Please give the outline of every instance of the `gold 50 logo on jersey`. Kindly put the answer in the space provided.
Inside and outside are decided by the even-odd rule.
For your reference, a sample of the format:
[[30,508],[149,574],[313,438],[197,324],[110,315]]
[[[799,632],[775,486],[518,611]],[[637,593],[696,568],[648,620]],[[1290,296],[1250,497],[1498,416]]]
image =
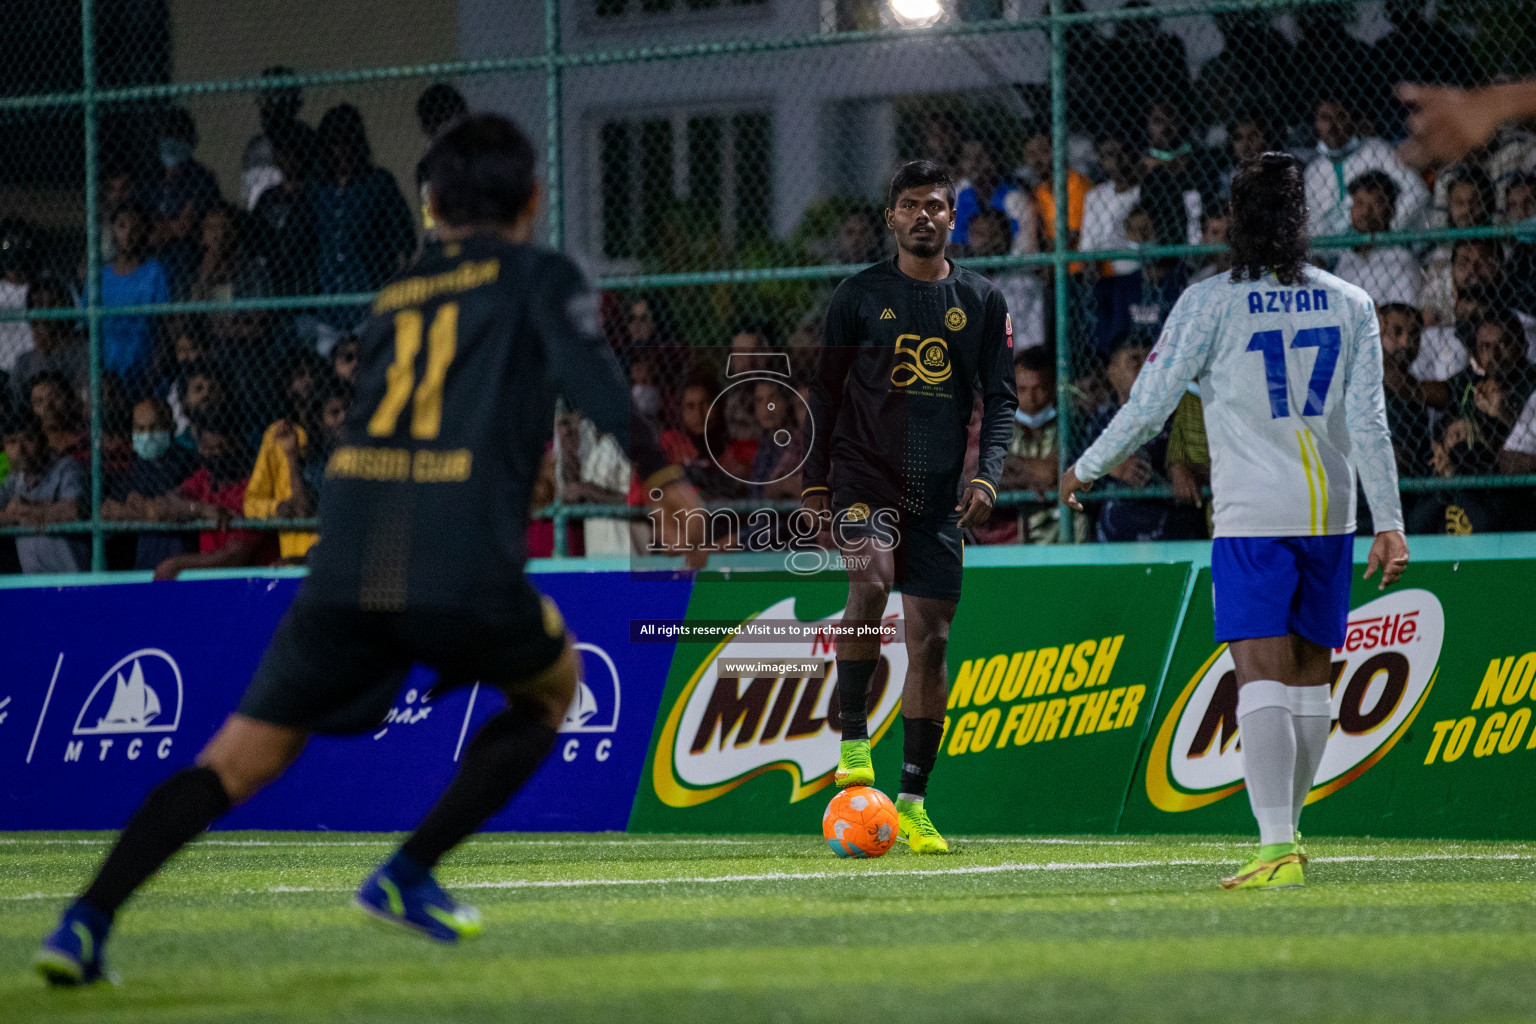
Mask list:
[[895,387],[904,388],[919,382],[931,385],[939,384],[951,377],[952,371],[946,340],[938,337],[922,339],[916,334],[904,334],[897,337],[895,350],[897,361],[891,372],[891,382]]

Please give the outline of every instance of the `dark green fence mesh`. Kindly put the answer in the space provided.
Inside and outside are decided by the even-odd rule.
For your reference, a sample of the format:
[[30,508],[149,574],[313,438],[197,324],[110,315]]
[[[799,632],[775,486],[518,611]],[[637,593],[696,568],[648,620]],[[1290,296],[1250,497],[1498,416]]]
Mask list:
[[[998,511],[977,540],[996,543],[1205,537],[1206,517],[1191,501],[1209,477],[1198,399],[1193,392],[1159,438],[1113,472],[1088,515],[1062,518],[1052,491],[1057,473],[1113,415],[1182,288],[1225,269],[1226,205],[1235,164],[1267,149],[1288,149],[1305,161],[1317,261],[1370,292],[1382,316],[1389,407],[1411,530],[1454,533],[1531,528],[1536,436],[1536,135],[1515,124],[1457,166],[1424,176],[1397,161],[1405,115],[1392,90],[1402,80],[1476,85],[1532,71],[1536,8],[1513,0],[1157,4],[1006,0],[550,0],[541,8],[491,2],[213,5],[145,0],[14,4],[0,62],[0,366],[7,425],[3,563],[30,570],[252,564],[303,557],[332,433],[349,400],[357,329],[371,294],[411,259],[425,234],[416,163],[432,130],[465,107],[509,113],[539,142],[550,184],[540,234],[579,257],[603,286],[602,323],[631,376],[636,400],[659,413],[672,449],[711,500],[792,501],[797,481],[760,482],[764,439],[801,426],[742,390],[716,425],[700,413],[730,382],[731,358],[782,360],[794,389],[806,384],[831,291],[850,269],[892,255],[882,213],[884,184],[899,162],[923,156],[948,165],[961,183],[953,256],[977,261],[1008,298],[1023,402]],[[629,472],[575,410],[557,433],[539,493],[535,551],[628,552]]]

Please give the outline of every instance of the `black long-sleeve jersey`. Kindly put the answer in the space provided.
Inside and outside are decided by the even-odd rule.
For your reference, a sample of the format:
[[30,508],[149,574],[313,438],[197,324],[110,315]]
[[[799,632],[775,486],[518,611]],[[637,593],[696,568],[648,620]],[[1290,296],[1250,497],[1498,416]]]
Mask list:
[[1017,403],[1012,366],[1012,332],[1005,301],[985,277],[952,263],[950,276],[930,284],[902,274],[893,258],[875,265],[844,281],[832,297],[816,376],[809,393],[815,434],[802,476],[807,494],[835,489],[868,504],[896,508],[921,516],[952,516],[959,493],[975,396],[980,391],[984,409],[976,481],[996,495]]
[[405,275],[380,291],[360,338],[355,400],[327,466],[320,502],[321,541],[312,552],[308,596],[382,611],[424,607],[472,607],[492,612],[521,586],[532,488],[552,429],[557,394],[627,446],[638,471],[655,487],[681,471],[666,466],[653,422],[632,418],[628,387],[598,327],[597,297],[574,264],[562,254],[479,234],[458,243],[431,243]]

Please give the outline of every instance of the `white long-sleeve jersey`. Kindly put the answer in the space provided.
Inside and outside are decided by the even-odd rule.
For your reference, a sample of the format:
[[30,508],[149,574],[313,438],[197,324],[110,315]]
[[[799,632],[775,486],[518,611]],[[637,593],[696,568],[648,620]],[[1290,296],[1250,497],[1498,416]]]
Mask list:
[[1285,286],[1269,275],[1259,282],[1233,282],[1228,272],[1189,287],[1178,300],[1124,407],[1078,461],[1075,472],[1084,483],[1097,479],[1159,431],[1191,380],[1198,380],[1211,456],[1214,530],[1216,536],[1304,536],[1354,533],[1357,471],[1378,531],[1403,529],[1395,460],[1386,418],[1379,331],[1373,303],[1362,289],[1309,266],[1303,286]]

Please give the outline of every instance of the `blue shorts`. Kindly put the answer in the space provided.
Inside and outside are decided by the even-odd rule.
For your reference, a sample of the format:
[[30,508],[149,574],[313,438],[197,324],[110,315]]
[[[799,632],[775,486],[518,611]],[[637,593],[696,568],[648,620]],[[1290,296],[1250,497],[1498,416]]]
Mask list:
[[1217,537],[1213,542],[1211,561],[1216,642],[1296,634],[1323,646],[1336,649],[1344,644],[1349,610],[1354,535],[1294,537]]

